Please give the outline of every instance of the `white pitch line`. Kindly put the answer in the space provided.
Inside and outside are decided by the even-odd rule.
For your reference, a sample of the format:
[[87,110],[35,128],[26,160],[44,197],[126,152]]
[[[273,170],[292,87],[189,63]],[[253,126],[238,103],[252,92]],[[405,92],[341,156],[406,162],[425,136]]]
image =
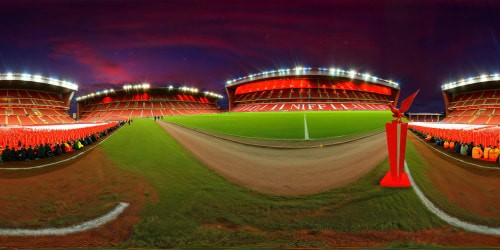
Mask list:
[[462,221],[457,218],[450,215],[446,213],[431,202],[423,193],[418,187],[412,177],[406,161],[405,162],[405,171],[406,171],[414,191],[427,209],[441,219],[449,224],[467,231],[484,234],[495,235],[500,235],[500,227],[495,228],[482,225],[478,225]]
[[120,202],[113,210],[106,214],[102,216],[92,220],[76,225],[64,228],[55,228],[33,229],[0,229],[0,235],[5,236],[35,236],[58,235],[64,235],[77,233],[97,228],[117,218],[129,205],[130,203]]
[[304,138],[305,140],[309,140],[310,139],[309,136],[307,122],[306,117],[306,113],[304,113]]

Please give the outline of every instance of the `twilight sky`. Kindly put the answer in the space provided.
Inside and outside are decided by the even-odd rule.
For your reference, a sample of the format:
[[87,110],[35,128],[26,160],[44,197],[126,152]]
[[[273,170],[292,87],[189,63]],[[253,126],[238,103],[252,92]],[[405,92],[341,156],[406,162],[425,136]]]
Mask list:
[[421,89],[410,112],[443,112],[444,108],[440,88],[444,82],[485,73],[498,73],[500,68],[500,1],[394,1],[280,0],[249,1],[225,0],[215,1],[203,0],[125,1],[65,0],[0,0],[0,72],[29,72],[76,81],[80,87],[79,96],[90,90],[98,90],[116,84],[147,81],[156,86],[162,86],[168,83],[181,83],[226,94],[223,87],[227,80],[252,73],[298,65],[312,67],[339,67],[356,70],[399,82],[403,99],[417,89]]

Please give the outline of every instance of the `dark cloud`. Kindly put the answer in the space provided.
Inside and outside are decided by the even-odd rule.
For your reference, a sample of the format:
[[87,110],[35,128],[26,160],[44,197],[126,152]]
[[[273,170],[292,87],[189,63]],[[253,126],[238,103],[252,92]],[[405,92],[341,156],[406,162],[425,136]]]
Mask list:
[[34,70],[76,79],[84,90],[103,83],[110,84],[140,81],[162,84],[180,82],[223,92],[225,80],[259,71],[292,66],[299,64],[309,66],[339,66],[369,72],[383,78],[401,82],[403,98],[420,87],[421,92],[415,101],[415,111],[435,112],[443,109],[440,85],[446,81],[497,70],[500,63],[500,46],[497,39],[500,29],[497,14],[500,4],[496,1],[302,1],[295,0],[257,1],[203,1],[199,0],[159,1],[147,1],[27,0],[5,0],[0,3],[0,21],[3,35],[0,41],[1,70]]

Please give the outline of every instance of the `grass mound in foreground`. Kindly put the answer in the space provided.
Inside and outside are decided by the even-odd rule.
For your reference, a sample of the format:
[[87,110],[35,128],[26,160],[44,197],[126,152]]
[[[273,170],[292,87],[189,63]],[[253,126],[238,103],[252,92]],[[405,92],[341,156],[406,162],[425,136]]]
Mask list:
[[[443,223],[427,211],[411,189],[391,189],[379,187],[378,183],[388,168],[388,161],[384,162],[373,171],[349,186],[310,196],[287,197],[273,196],[256,193],[231,183],[204,166],[171,137],[158,125],[148,119],[135,119],[132,125],[124,127],[101,146],[119,167],[145,177],[157,191],[159,203],[147,203],[142,212],[144,221],[135,226],[130,241],[126,243],[130,246],[157,247],[168,248],[172,247],[269,246],[293,246],[299,243],[292,236],[291,231],[297,229],[308,229],[312,230],[327,229],[343,232],[356,232],[372,230],[418,230],[439,226]],[[210,226],[222,224],[228,228],[222,228]]]

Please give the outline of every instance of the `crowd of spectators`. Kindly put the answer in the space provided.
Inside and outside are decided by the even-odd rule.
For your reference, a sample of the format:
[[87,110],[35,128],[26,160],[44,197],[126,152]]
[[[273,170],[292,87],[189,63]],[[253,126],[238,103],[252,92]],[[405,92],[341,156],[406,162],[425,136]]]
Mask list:
[[123,121],[113,126],[98,132],[87,135],[76,139],[50,143],[42,143],[34,145],[23,145],[21,141],[18,142],[17,147],[11,146],[10,148],[7,144],[4,149],[0,144],[0,163],[11,161],[29,161],[58,156],[67,153],[79,150],[96,142],[101,138],[104,137],[113,131],[124,125],[127,122]]
[[423,133],[413,129],[409,129],[414,133],[421,138],[426,140],[431,143],[435,143],[436,145],[455,153],[465,156],[468,156],[474,159],[492,162],[499,162],[500,149],[495,146],[490,146],[492,145],[485,146],[481,144],[474,144],[474,142],[469,142],[471,143],[449,140],[448,140],[428,134]]

